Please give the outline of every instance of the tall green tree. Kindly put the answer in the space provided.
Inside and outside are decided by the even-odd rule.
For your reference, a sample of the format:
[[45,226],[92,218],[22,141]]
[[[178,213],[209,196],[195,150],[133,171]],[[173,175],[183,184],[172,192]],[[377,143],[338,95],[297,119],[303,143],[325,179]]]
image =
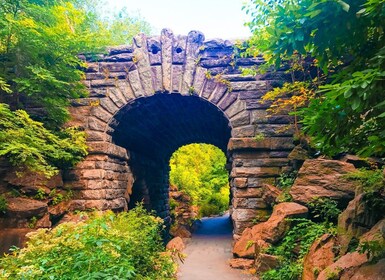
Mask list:
[[385,38],[384,34],[385,18],[385,0],[318,0],[314,1],[306,0],[277,1],[263,0],[252,0],[245,9],[254,19],[248,24],[254,34],[247,52],[251,54],[263,53],[270,64],[278,67],[293,56],[314,57],[317,65],[327,76],[324,85],[319,88],[318,94],[302,112],[302,122],[304,131],[312,137],[313,144],[323,152],[329,155],[347,151],[353,152],[368,156],[372,155],[385,156],[385,93],[383,89],[385,85]]
[[118,15],[110,17],[103,16],[99,2],[94,0],[1,0],[0,5],[0,140],[0,157],[4,157],[16,165],[23,165],[33,170],[50,175],[59,168],[76,163],[85,153],[85,135],[72,129],[64,130],[60,127],[70,118],[67,108],[71,99],[87,96],[87,91],[81,81],[84,77],[83,69],[86,65],[77,56],[82,53],[102,52],[108,46],[129,43],[134,33],[150,31],[148,24],[138,17],[132,18],[124,11]]

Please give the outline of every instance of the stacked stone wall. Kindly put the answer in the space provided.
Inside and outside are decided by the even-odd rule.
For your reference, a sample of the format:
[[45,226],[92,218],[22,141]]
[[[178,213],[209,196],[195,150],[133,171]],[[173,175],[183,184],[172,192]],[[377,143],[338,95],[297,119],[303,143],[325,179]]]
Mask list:
[[[224,149],[230,162],[230,181],[232,196],[232,206],[235,234],[240,234],[244,228],[252,223],[258,213],[269,211],[268,207],[263,200],[263,184],[273,182],[280,173],[288,167],[287,155],[293,147],[292,129],[285,129],[291,120],[289,116],[270,116],[266,110],[270,106],[269,102],[261,103],[261,96],[276,86],[280,85],[288,78],[284,68],[274,72],[252,76],[241,75],[242,68],[257,68],[264,63],[263,57],[249,58],[240,58],[235,56],[234,43],[226,40],[214,40],[204,41],[204,36],[200,32],[192,31],[186,36],[174,36],[170,30],[163,30],[160,37],[136,36],[133,45],[109,49],[107,54],[92,57],[82,56],[87,64],[85,84],[89,91],[89,97],[73,101],[71,110],[73,118],[69,124],[81,126],[87,132],[90,154],[83,163],[67,174],[66,181],[75,189],[79,190],[77,199],[71,204],[74,209],[94,208],[101,209],[126,209],[134,180],[143,180],[146,189],[145,194],[149,204],[163,218],[169,217],[168,194],[168,162],[170,153],[182,145],[196,141],[214,144]],[[218,120],[228,124],[231,135],[215,134],[210,128],[214,123],[200,121],[183,123],[170,129],[151,126],[155,121],[143,128],[148,131],[160,129],[158,134],[166,135],[168,150],[164,150],[160,157],[148,160],[144,167],[135,169],[128,155],[134,151],[138,158],[148,156],[128,145],[124,148],[117,145],[117,133],[124,132],[122,127],[130,128],[131,123],[124,123],[126,114],[152,96],[177,94],[189,98],[198,98],[216,107]],[[161,139],[154,138],[153,148],[160,151],[164,145]],[[198,135],[186,135],[192,131],[199,131]],[[198,119],[202,112],[196,111],[194,116]],[[136,136],[139,142],[141,136],[139,128]],[[200,130],[190,127],[201,125]]]

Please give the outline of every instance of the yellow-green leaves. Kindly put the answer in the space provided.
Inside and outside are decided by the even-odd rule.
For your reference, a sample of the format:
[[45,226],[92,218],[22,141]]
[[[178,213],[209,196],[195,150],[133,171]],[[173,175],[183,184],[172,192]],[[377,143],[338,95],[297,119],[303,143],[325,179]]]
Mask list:
[[19,110],[12,112],[6,104],[0,103],[0,156],[9,160],[12,164],[41,173],[49,177],[57,173],[59,168],[63,168],[72,166],[81,160],[87,153],[87,148],[85,142],[85,134],[73,128],[70,128],[54,133],[44,128],[42,123],[32,120],[25,111]]

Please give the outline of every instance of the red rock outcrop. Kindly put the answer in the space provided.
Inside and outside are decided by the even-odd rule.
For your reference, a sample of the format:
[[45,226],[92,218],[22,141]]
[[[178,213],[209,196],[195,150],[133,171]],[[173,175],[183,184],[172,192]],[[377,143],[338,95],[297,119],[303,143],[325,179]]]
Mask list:
[[[345,278],[349,271],[353,271],[368,261],[366,254],[361,254],[357,252],[352,252],[354,253],[349,253],[343,256],[334,263],[329,266],[322,271],[317,278],[317,280],[342,279],[342,275],[345,274]],[[344,279],[349,279],[348,277]]]
[[258,241],[262,241],[264,243],[268,243],[273,244],[279,241],[289,229],[290,223],[286,218],[302,217],[306,217],[308,210],[307,208],[299,204],[291,202],[279,203],[274,208],[271,217],[265,222],[256,225],[251,228],[247,228],[242,234],[239,240],[234,244],[233,252],[235,256],[246,258],[254,258],[255,252],[254,246],[250,246],[250,242],[258,243]]
[[336,238],[329,234],[324,234],[312,244],[307,254],[304,259],[304,268],[302,276],[302,280],[313,280],[317,279],[318,273],[323,270],[330,265],[333,264],[334,260],[338,253],[336,248],[337,242]]
[[343,176],[356,170],[352,164],[335,160],[317,159],[310,159],[305,161],[298,173],[298,175],[290,191],[290,195],[292,196],[294,201],[303,204],[307,204],[317,197],[325,197],[333,199],[337,201],[342,205],[346,205],[350,200],[354,198],[356,186],[356,183],[348,180]]

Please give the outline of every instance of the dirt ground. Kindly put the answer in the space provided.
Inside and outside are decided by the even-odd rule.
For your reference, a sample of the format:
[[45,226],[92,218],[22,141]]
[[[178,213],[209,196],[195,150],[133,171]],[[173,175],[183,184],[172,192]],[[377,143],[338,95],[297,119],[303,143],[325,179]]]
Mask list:
[[228,260],[232,258],[232,254],[231,250],[232,244],[232,228],[231,221],[228,215],[219,217],[207,218],[203,218],[198,225],[197,229],[193,235],[191,240],[187,243],[187,247],[184,252],[187,256],[184,263],[180,265],[178,276],[178,280],[255,280],[252,276],[243,273],[239,270],[231,269],[228,264]]

